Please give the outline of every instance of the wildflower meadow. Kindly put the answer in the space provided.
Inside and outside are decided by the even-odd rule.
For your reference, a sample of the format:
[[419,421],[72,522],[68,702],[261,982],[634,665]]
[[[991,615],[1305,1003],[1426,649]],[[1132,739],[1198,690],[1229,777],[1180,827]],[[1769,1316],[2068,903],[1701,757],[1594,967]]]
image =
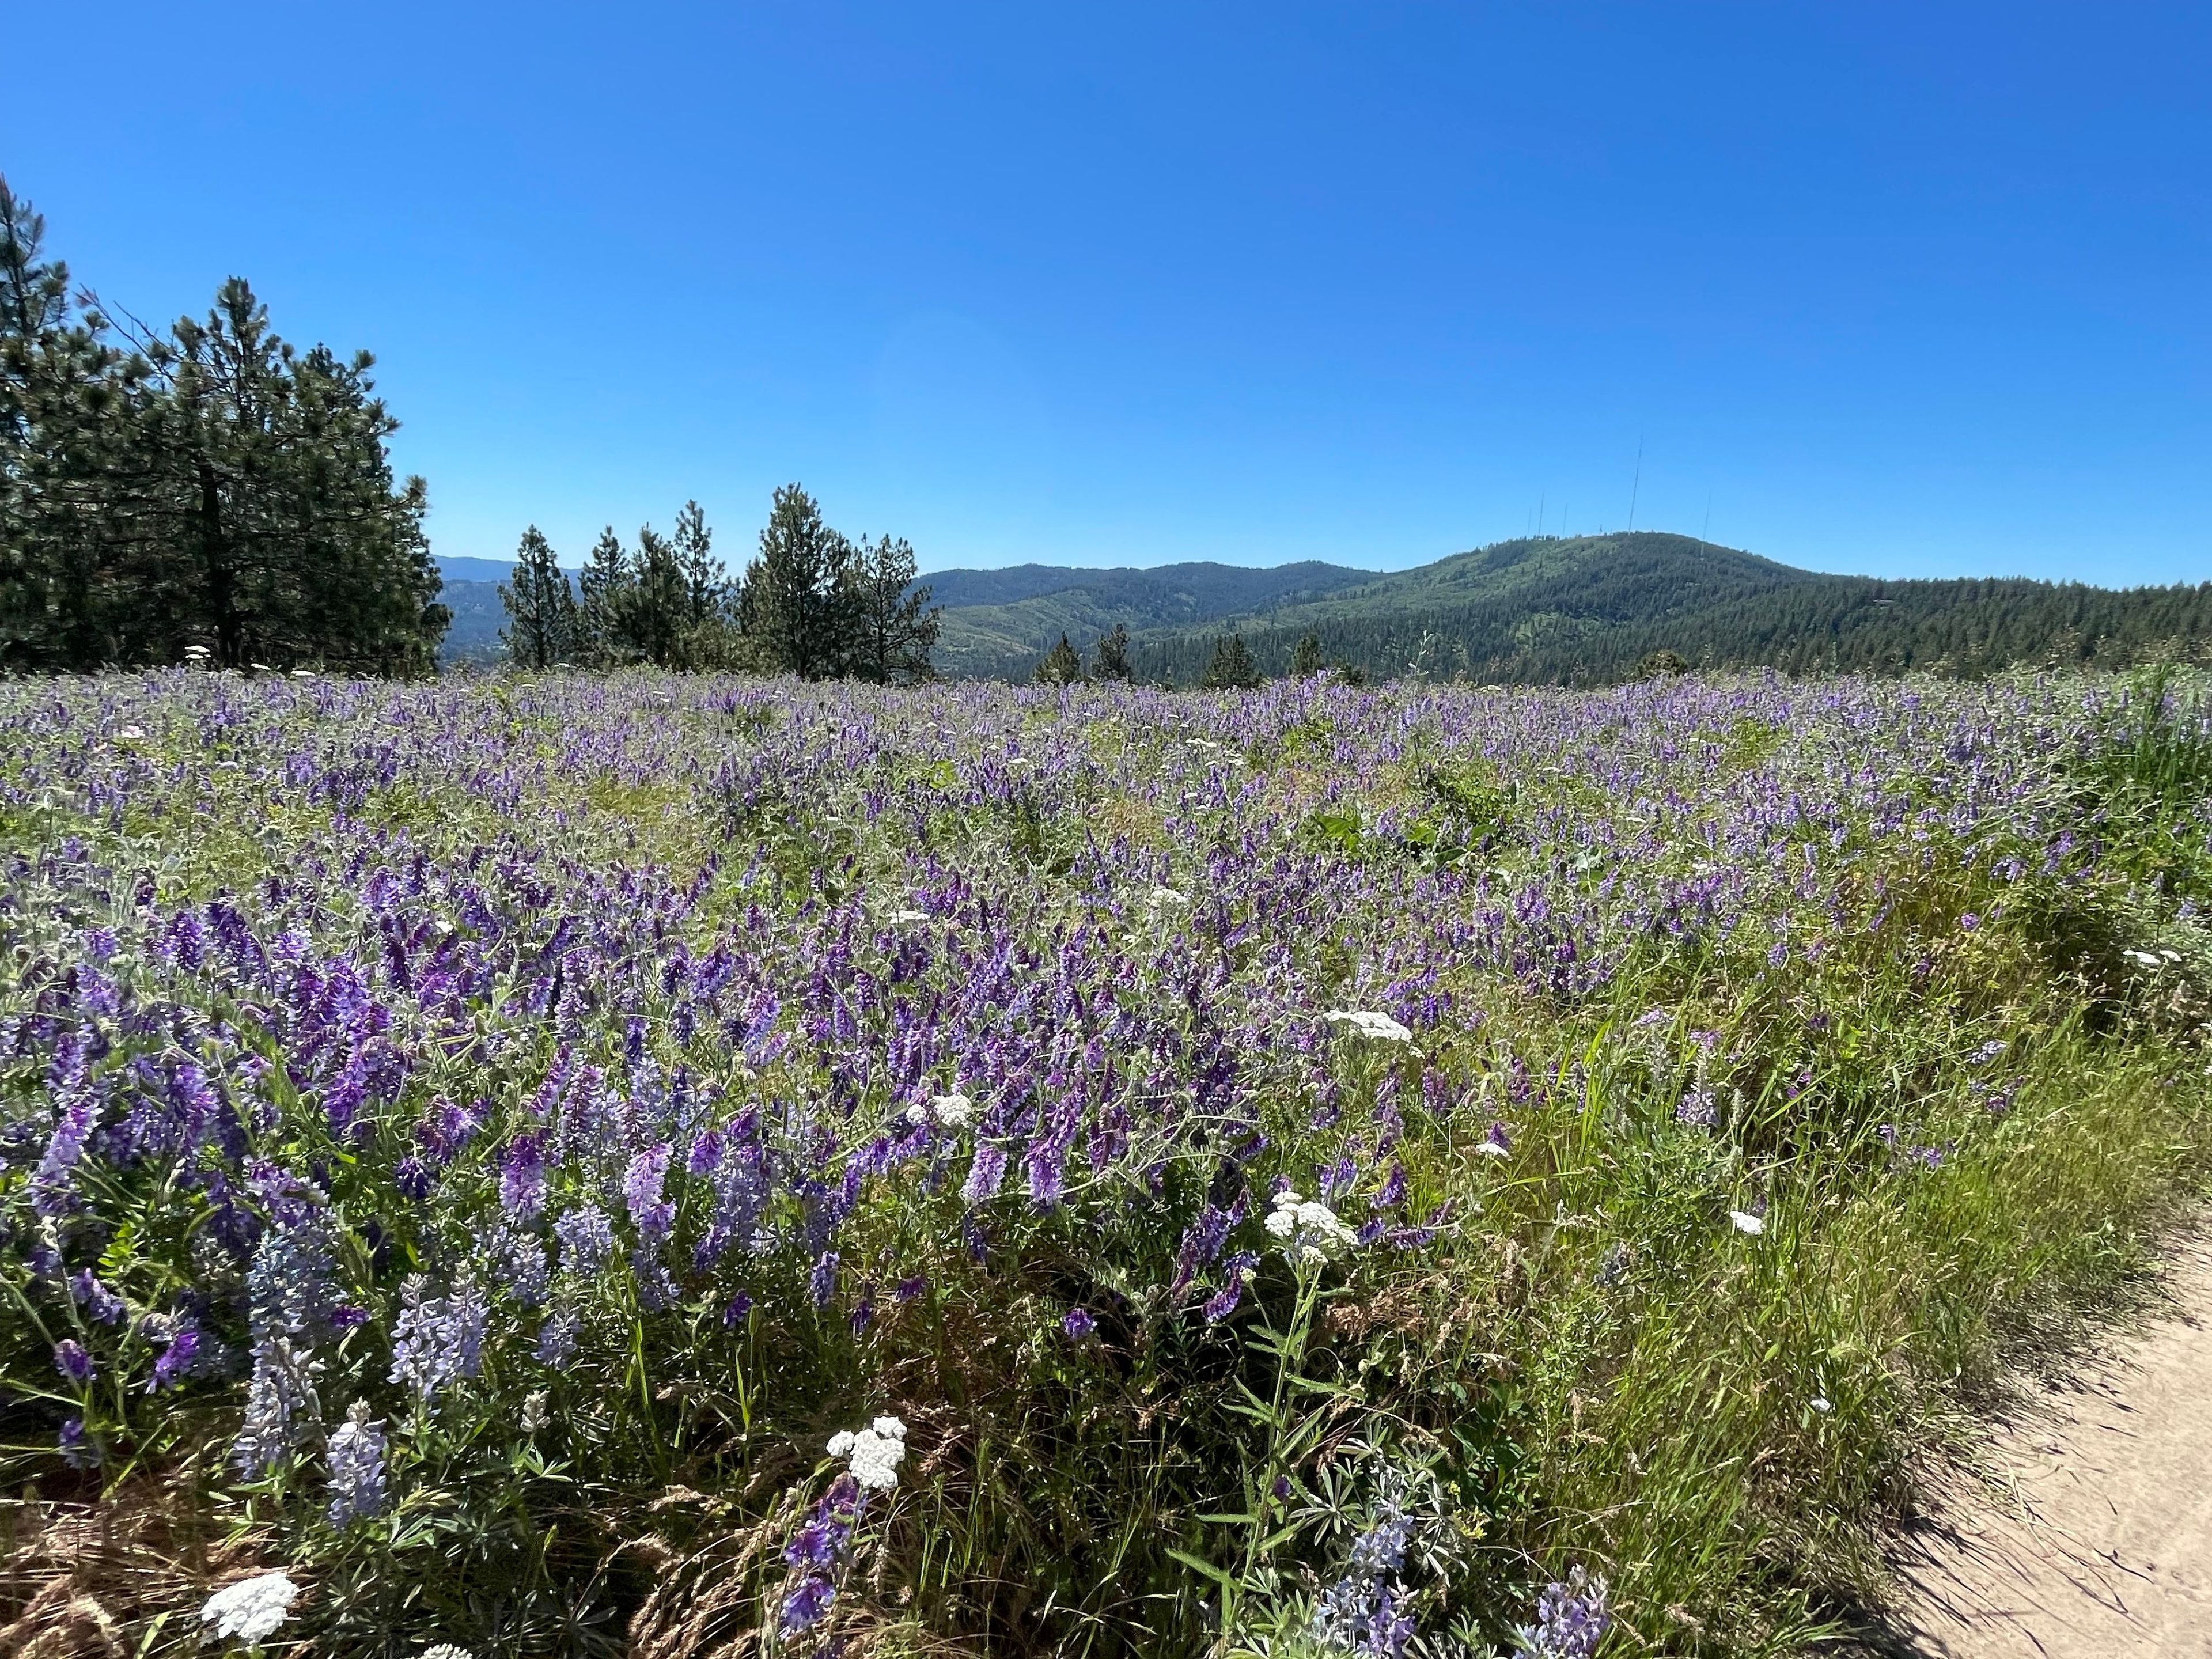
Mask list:
[[186,672],[0,683],[0,1411],[9,1560],[0,1612],[13,1651],[451,1656],[1783,1654],[1880,1613],[1882,1534],[2018,1364],[2113,1304],[2206,1172],[2212,730],[2186,675],[2014,677],[1978,684],[1679,678],[1587,693],[1282,681],[1248,693],[548,674],[410,684]]

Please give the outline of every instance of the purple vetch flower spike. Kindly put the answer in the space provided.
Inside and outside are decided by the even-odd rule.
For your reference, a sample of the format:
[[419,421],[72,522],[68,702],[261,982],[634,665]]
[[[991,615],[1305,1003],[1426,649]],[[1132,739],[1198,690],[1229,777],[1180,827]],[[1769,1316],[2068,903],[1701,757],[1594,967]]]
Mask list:
[[1080,1341],[1086,1340],[1095,1334],[1097,1328],[1097,1319],[1086,1308],[1078,1306],[1070,1309],[1060,1322],[1063,1333],[1071,1340]]
[[976,1147],[969,1173],[961,1191],[963,1201],[971,1206],[982,1203],[995,1194],[1002,1183],[1009,1162],[1007,1152],[997,1145],[981,1143]]
[[502,1154],[500,1168],[500,1200],[502,1210],[512,1219],[524,1223],[533,1221],[542,1212],[546,1194],[545,1133],[541,1131],[526,1131],[514,1136]]
[[834,1251],[823,1252],[813,1265],[809,1276],[810,1295],[817,1309],[826,1308],[835,1297],[840,1266],[840,1255]]
[[112,1325],[120,1322],[126,1311],[125,1301],[106,1287],[91,1268],[85,1268],[71,1277],[70,1282],[73,1298],[85,1309],[87,1317],[97,1323]]
[[1241,1251],[1232,1255],[1223,1263],[1221,1287],[1203,1304],[1202,1316],[1207,1324],[1217,1324],[1232,1315],[1240,1304],[1245,1284],[1256,1267],[1257,1257],[1253,1252]]
[[726,1328],[732,1328],[744,1322],[754,1307],[754,1298],[741,1291],[732,1295],[723,1310],[722,1322]]
[[1381,1188],[1370,1200],[1370,1208],[1379,1211],[1396,1208],[1404,1202],[1407,1189],[1407,1175],[1402,1164],[1394,1163],[1390,1173]]
[[663,1188],[672,1156],[672,1144],[663,1141],[639,1153],[629,1162],[623,1185],[625,1205],[641,1238],[653,1243],[666,1238],[673,1230],[676,1206],[662,1200]]
[[200,1330],[187,1318],[173,1325],[166,1346],[155,1362],[147,1391],[155,1392],[175,1387],[191,1372],[204,1341]]
[[79,1387],[89,1383],[95,1375],[96,1368],[91,1354],[76,1339],[64,1339],[54,1346],[53,1359],[56,1369],[64,1378]]
[[100,1447],[88,1436],[84,1419],[80,1415],[74,1415],[63,1421],[58,1434],[57,1449],[64,1463],[71,1468],[82,1471],[98,1468],[102,1461]]

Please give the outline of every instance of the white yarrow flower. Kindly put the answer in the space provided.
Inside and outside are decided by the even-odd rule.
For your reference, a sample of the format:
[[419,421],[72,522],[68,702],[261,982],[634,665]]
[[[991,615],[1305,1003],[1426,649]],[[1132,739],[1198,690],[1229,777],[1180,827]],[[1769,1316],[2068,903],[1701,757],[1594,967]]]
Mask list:
[[864,1488],[887,1490],[897,1486],[897,1467],[905,1455],[906,1425],[897,1417],[886,1415],[876,1418],[869,1426],[855,1431],[840,1431],[827,1443],[830,1455],[845,1459],[855,1480]]
[[1759,1215],[1739,1210],[1731,1210],[1729,1218],[1735,1230],[1744,1234],[1755,1237],[1764,1233],[1765,1224],[1764,1218]]
[[418,1659],[474,1659],[470,1650],[454,1644],[441,1643],[424,1650]]
[[887,919],[891,925],[900,926],[925,922],[929,919],[927,912],[917,908],[907,908],[893,911]]
[[1350,1025],[1360,1035],[1378,1040],[1396,1042],[1410,1042],[1413,1035],[1409,1028],[1386,1013],[1375,1011],[1330,1010],[1323,1017],[1333,1023]]
[[1284,1252],[1287,1259],[1297,1265],[1319,1265],[1357,1243],[1357,1235],[1322,1201],[1304,1200],[1295,1190],[1286,1188],[1274,1196],[1271,1211],[1262,1224],[1270,1235],[1285,1241]]
[[1171,907],[1187,908],[1189,902],[1188,897],[1178,890],[1162,885],[1156,885],[1150,891],[1148,902],[1153,908]]
[[965,1123],[973,1114],[973,1101],[963,1093],[954,1092],[933,1097],[931,1104],[932,1112],[939,1122],[947,1127],[957,1127]]
[[2124,956],[2130,961],[2142,967],[2155,969],[2160,965],[2160,957],[2154,953],[2130,949],[2124,951]]
[[226,1585],[211,1595],[202,1607],[202,1644],[221,1640],[237,1640],[256,1647],[283,1626],[300,1589],[283,1571],[273,1571]]

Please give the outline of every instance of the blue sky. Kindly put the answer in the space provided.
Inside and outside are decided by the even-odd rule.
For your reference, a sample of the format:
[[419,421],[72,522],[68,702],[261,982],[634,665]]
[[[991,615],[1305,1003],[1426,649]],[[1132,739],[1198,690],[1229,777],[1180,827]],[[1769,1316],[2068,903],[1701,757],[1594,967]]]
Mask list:
[[601,523],[666,522],[696,495],[734,566],[748,551],[775,483],[802,479],[841,528],[909,536],[926,565],[1304,559],[1396,568],[1534,528],[1637,526],[1683,530],[1814,568],[1892,574],[2023,574],[2119,582],[2212,578],[2212,9],[2202,5],[1647,4],[862,5],[776,5],[41,7],[11,18],[0,167],[47,214],[53,246],[108,299],[151,318],[202,309],[223,276],[247,276],[288,337],[377,351],[400,465],[429,477],[438,551],[502,557],[533,520],[573,562]]

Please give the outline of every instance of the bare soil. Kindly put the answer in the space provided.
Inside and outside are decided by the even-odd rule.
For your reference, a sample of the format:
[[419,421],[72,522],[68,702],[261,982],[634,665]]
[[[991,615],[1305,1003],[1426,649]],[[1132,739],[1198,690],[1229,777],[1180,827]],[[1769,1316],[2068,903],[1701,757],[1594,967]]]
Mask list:
[[2062,1383],[2038,1387],[1997,1438],[1987,1484],[1958,1491],[1902,1540],[1898,1564],[1909,1590],[1890,1653],[1936,1659],[2212,1659],[2212,1240],[2188,1240],[2173,1255],[2166,1295],[2139,1328],[2115,1343],[2107,1354]]

